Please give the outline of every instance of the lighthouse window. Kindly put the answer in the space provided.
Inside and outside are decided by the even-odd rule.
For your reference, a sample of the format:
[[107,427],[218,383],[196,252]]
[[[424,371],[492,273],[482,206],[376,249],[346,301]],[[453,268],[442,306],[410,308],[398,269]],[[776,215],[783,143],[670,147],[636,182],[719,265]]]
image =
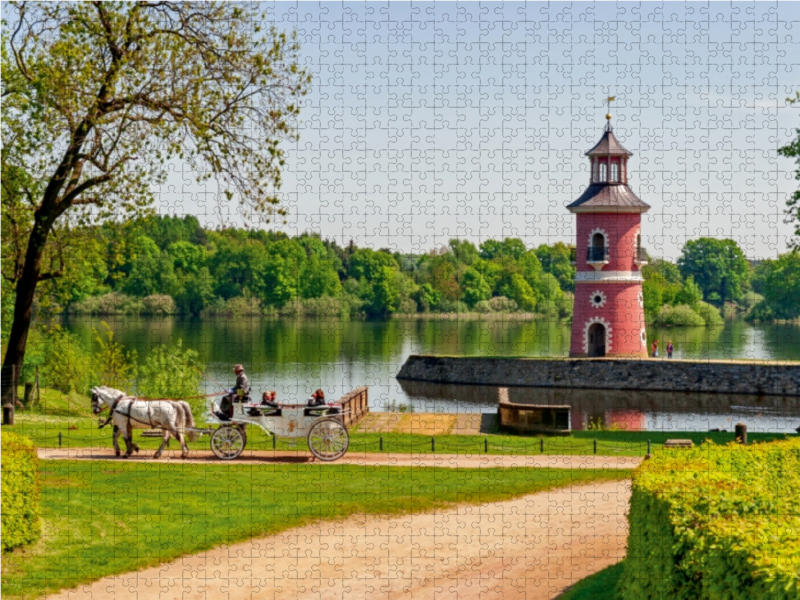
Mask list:
[[618,182],[619,180],[619,165],[616,163],[612,163],[611,168],[611,181],[614,182]]
[[607,166],[605,163],[601,163],[600,166],[599,177],[599,181],[606,181],[607,179]]

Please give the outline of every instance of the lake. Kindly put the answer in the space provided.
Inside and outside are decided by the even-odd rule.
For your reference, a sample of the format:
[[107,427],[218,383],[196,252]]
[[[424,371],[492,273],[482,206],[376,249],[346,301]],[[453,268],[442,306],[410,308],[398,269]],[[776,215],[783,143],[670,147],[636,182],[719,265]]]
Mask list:
[[[370,385],[370,409],[380,412],[393,405],[412,405],[417,412],[495,412],[499,390],[490,386],[452,386],[400,383],[394,377],[409,354],[525,356],[567,356],[569,348],[570,325],[545,321],[480,320],[397,320],[378,322],[326,320],[267,320],[255,318],[149,319],[126,316],[68,318],[63,326],[79,336],[87,347],[92,344],[92,328],[104,321],[114,330],[116,339],[128,349],[135,349],[142,360],[154,346],[183,340],[184,346],[197,350],[207,367],[206,394],[233,384],[232,364],[243,362],[255,393],[274,388],[282,401],[304,401],[314,389],[323,388],[329,398],[336,398],[359,385]],[[570,404],[582,415],[579,421],[573,414],[573,427],[580,428],[599,420],[605,425],[644,429],[705,430],[716,428],[731,430],[739,419],[747,423],[751,431],[793,431],[800,423],[800,398],[641,392],[596,392],[586,397],[586,390],[548,390],[511,387],[510,393],[534,402]],[[719,327],[648,329],[648,344],[656,337],[663,347],[672,339],[676,358],[711,359],[800,360],[800,324],[769,324],[756,326],[734,320]]]

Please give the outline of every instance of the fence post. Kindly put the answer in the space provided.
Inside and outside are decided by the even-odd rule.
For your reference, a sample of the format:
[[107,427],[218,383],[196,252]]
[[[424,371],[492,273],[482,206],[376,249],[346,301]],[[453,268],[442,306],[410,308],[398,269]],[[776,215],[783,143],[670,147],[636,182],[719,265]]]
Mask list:
[[597,441],[596,437],[593,441],[593,448],[594,454],[597,454]]
[[58,436],[58,440],[59,448],[63,447],[62,446],[62,432],[59,432]]
[[431,440],[431,444],[432,452],[435,452],[435,437],[432,437]]
[[544,453],[544,439],[542,436],[540,439],[540,453]]
[[276,448],[276,436],[273,432],[272,437],[272,447],[274,451]]
[[484,450],[488,455],[488,438],[484,438]]
[[23,403],[26,407],[30,408],[32,405],[32,399],[33,395],[34,383],[32,382],[24,382],[24,390]]
[[381,434],[379,437],[379,449],[382,453],[383,451],[383,438]]
[[648,439],[647,448],[647,454],[650,455],[651,453],[651,441],[652,440]]

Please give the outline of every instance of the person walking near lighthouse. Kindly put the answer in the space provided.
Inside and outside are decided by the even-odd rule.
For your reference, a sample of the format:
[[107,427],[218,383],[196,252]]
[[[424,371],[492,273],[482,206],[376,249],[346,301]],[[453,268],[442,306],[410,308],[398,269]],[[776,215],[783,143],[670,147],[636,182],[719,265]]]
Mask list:
[[653,357],[657,357],[659,356],[658,351],[658,341],[659,340],[655,339],[652,344],[651,347],[652,355]]

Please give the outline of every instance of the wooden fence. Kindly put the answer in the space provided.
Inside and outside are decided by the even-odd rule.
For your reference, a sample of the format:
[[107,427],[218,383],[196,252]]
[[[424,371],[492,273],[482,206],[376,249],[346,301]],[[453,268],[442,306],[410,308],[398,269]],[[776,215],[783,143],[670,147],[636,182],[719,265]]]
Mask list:
[[351,427],[355,425],[369,413],[368,390],[367,385],[356,388],[339,399],[345,413],[343,421],[346,427]]

